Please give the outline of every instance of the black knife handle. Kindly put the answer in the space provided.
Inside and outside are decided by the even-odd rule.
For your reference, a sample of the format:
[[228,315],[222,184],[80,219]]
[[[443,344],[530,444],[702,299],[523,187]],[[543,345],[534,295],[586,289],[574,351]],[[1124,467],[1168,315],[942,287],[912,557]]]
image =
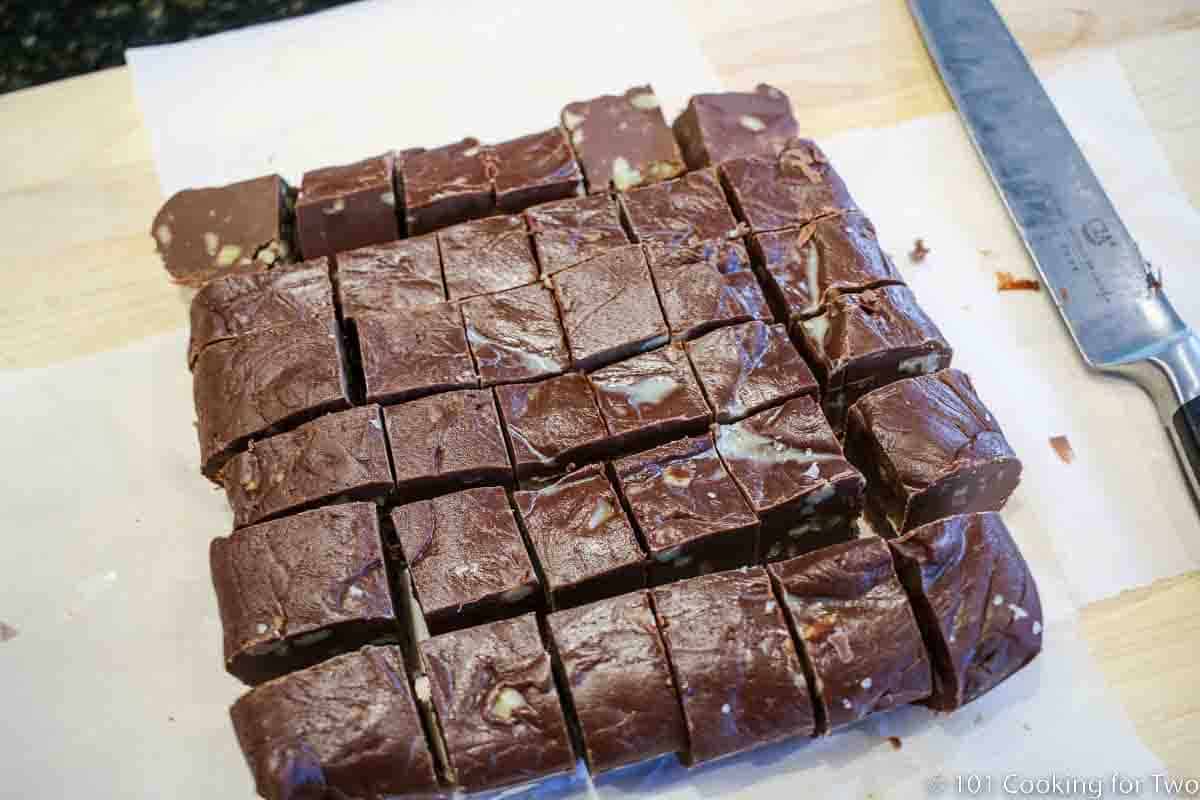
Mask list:
[[[1172,420],[1176,447],[1185,470],[1189,472],[1190,483],[1195,493],[1200,482],[1200,397],[1196,397],[1181,405],[1175,412]],[[1196,500],[1200,503],[1200,495]]]

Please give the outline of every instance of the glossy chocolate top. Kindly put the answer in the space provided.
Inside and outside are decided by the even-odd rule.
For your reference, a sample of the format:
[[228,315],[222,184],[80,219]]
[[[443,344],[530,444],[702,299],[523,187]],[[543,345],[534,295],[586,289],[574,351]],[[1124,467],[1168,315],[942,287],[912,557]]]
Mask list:
[[710,418],[710,413],[685,354],[680,347],[668,346],[621,361],[595,371],[589,375],[601,413],[610,434],[630,442],[641,436],[653,436],[660,431],[665,433],[698,427]]
[[[492,206],[492,179],[495,173],[495,160],[492,151],[474,138],[469,138],[437,148],[405,154],[399,164],[399,184],[403,193],[407,235],[413,236],[429,232],[450,220],[450,224],[488,213]],[[444,207],[454,208],[451,212],[442,211]],[[465,208],[467,215],[459,214]]]
[[459,307],[449,302],[363,315],[355,321],[368,400],[393,402],[407,400],[434,392],[479,386],[467,341],[465,328]]
[[631,243],[620,221],[616,202],[607,193],[552,202],[527,209],[524,214],[533,239],[542,276],[547,276],[607,251]]
[[738,234],[737,223],[727,203],[714,168],[689,173],[672,180],[636,189],[621,195],[620,201],[634,236],[642,243],[656,242],[673,248],[691,246],[710,240],[726,239]]
[[584,189],[582,172],[575,159],[563,129],[557,127],[522,137],[494,146],[493,151],[497,167],[493,183],[499,210],[506,213],[516,213],[532,205],[582,194]]
[[586,377],[575,372],[534,383],[498,386],[495,390],[503,420],[511,446],[518,478],[568,467],[570,463],[596,456],[607,440],[607,433]]
[[570,356],[552,292],[539,282],[494,294],[472,298],[462,304],[467,336],[478,372],[484,385],[522,381],[552,376],[566,371],[570,366]]
[[823,217],[855,210],[855,205],[843,181],[830,164],[821,149],[811,140],[795,139],[778,155],[757,155],[733,159],[720,164],[719,171],[738,217],[756,233],[807,224]]
[[436,238],[432,236],[423,236],[382,244],[372,245],[337,254],[339,295],[344,319],[355,319],[370,313],[386,312],[439,303],[446,299]]
[[394,155],[388,153],[350,164],[326,167],[305,172],[296,201],[296,227],[297,243],[305,258],[309,259],[368,245],[398,239],[400,235],[399,221],[396,215],[396,198],[393,181]]
[[799,131],[788,98],[783,92],[766,84],[759,84],[753,92],[730,92],[694,95],[683,113],[675,121],[673,126],[690,169],[697,169],[738,157],[754,155],[776,155]]
[[676,341],[694,338],[720,326],[758,319],[770,320],[771,314],[759,283],[752,271],[744,270],[722,273],[710,262],[696,262],[672,266],[658,265],[652,266],[655,283],[672,336]]
[[518,215],[489,217],[460,224],[438,231],[437,235],[448,296],[453,300],[501,291],[537,281],[539,273],[523,218]]
[[402,494],[410,494],[434,485],[452,485],[458,482],[510,482],[512,473],[500,423],[490,389],[443,393],[388,407],[384,413],[398,486]]
[[649,263],[656,274],[665,266],[677,266],[701,264],[722,274],[752,270],[752,263],[745,245],[740,239],[723,237],[718,239],[710,239],[684,246],[674,246],[651,241],[643,245]]

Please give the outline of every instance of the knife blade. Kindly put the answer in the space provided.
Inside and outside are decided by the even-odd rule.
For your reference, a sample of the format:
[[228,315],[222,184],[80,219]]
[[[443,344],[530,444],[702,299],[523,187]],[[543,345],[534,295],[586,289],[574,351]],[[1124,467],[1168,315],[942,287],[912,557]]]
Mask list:
[[1200,504],[1200,339],[1174,311],[1155,272],[1149,267],[1023,53],[990,0],[908,0],[917,25],[968,132],[1082,357],[1090,367],[1133,379],[1151,395],[1178,454],[1195,499]]

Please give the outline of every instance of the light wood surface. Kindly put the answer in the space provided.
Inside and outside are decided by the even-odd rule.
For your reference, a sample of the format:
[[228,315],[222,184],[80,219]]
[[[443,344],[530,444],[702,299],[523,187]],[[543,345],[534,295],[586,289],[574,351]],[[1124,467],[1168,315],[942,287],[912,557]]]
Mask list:
[[[149,137],[140,119],[128,70],[121,68],[0,97],[0,226],[0,369],[41,366],[108,349],[186,324],[186,307],[160,267],[146,229],[160,202]],[[805,130],[818,137],[857,127],[885,125],[951,108],[902,0],[745,0],[728,4],[693,4],[690,23],[725,85],[740,86],[767,80],[789,93]],[[999,6],[1018,39],[1040,68],[1085,47],[1113,47],[1182,186],[1200,207],[1200,2],[1189,0],[1000,0]],[[1200,777],[1200,573],[1193,573],[1100,602],[1084,610],[1083,623],[1093,654],[1145,740],[1176,775]]]

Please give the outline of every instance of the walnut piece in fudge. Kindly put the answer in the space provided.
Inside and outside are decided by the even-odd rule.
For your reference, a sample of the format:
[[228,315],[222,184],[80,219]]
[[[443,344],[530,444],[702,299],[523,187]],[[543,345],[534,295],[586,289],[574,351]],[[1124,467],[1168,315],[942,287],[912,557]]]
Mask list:
[[686,171],[683,156],[663,116],[657,96],[649,85],[632,87],[622,95],[605,95],[589,100],[569,103],[562,111],[561,122],[569,134],[574,152],[582,167],[589,193],[606,193],[610,187],[620,191],[675,177]]
[[552,472],[599,457],[609,449],[608,434],[586,377],[575,372],[532,383],[503,385],[495,388],[501,415],[511,449],[516,474],[519,479]]
[[620,196],[620,204],[631,231],[638,242],[660,244],[672,248],[696,246],[706,241],[728,239],[738,234],[738,225],[728,205],[714,169],[706,169],[671,180],[632,190]]
[[731,92],[693,95],[685,111],[673,122],[673,129],[680,144],[689,168],[695,170],[734,158],[756,155],[773,156],[779,153],[789,141],[797,136],[798,128],[788,97],[781,91],[766,84],[759,84],[753,92]]
[[631,243],[621,223],[616,202],[607,193],[553,202],[527,209],[524,214],[533,241],[541,275],[545,277],[606,252]]
[[539,282],[529,285],[467,300],[461,306],[466,325],[466,334],[483,386],[519,382],[561,374],[570,367],[570,356],[552,292]]
[[408,153],[397,161],[397,183],[404,200],[405,231],[408,236],[416,236],[459,223],[487,216],[495,210],[492,180],[496,173],[495,157],[490,148],[483,146],[476,138],[467,138],[438,148]]
[[684,434],[694,435],[704,431],[712,417],[684,352],[677,346],[669,346],[620,361],[595,371],[588,376],[593,388],[601,414],[612,440],[613,452],[627,452],[634,449],[646,448]]
[[355,249],[337,255],[338,290],[343,318],[353,320],[371,313],[391,312],[439,303],[446,300],[436,236],[429,235]]
[[391,153],[350,164],[316,169],[305,173],[295,205],[297,243],[304,258],[310,259],[364,246],[395,240],[400,237],[393,180],[394,160]]
[[517,213],[533,205],[573,197],[584,193],[583,177],[563,130],[556,127],[496,145],[492,150],[496,166],[496,173],[493,182],[498,210],[504,213]]
[[451,303],[430,305],[363,315],[354,321],[359,347],[367,399],[372,402],[398,402],[452,389],[473,388],[479,385],[468,345],[460,307]]
[[[845,441],[847,456],[863,471],[870,487],[868,502],[877,507],[882,522],[899,534],[943,517],[970,512],[999,511],[1017,486],[1022,467],[992,414],[980,400],[968,376],[954,368],[927,375],[901,380],[866,394],[850,408]],[[880,533],[893,533],[885,527]]]
[[[718,327],[759,319],[770,320],[771,314],[759,283],[750,269],[726,271],[722,269],[731,262],[723,249],[713,249],[711,258],[687,262],[677,258],[669,262],[651,262],[651,270],[669,328],[675,341],[691,340]],[[733,258],[746,264],[744,245],[729,242],[730,248],[741,251]]]
[[489,217],[460,224],[437,232],[447,292],[450,299],[455,300],[502,291],[538,281],[539,273],[523,218],[518,215]]
[[933,694],[925,704],[937,710],[952,711],[985,694],[1030,662],[1042,648],[1043,617],[1037,588],[1030,570],[999,514],[991,512],[953,516],[915,528],[890,544],[901,576],[925,635],[933,663]]
[[718,171],[737,217],[749,226],[752,234],[804,225],[822,218],[857,210],[844,183],[818,146],[810,140],[797,139],[792,141],[777,155],[748,156],[723,162]]
[[171,196],[156,214],[150,231],[165,268],[175,282],[197,288],[215,277],[227,274],[264,271],[276,265],[293,262],[291,190],[279,175],[269,175],[220,187],[182,190]]

